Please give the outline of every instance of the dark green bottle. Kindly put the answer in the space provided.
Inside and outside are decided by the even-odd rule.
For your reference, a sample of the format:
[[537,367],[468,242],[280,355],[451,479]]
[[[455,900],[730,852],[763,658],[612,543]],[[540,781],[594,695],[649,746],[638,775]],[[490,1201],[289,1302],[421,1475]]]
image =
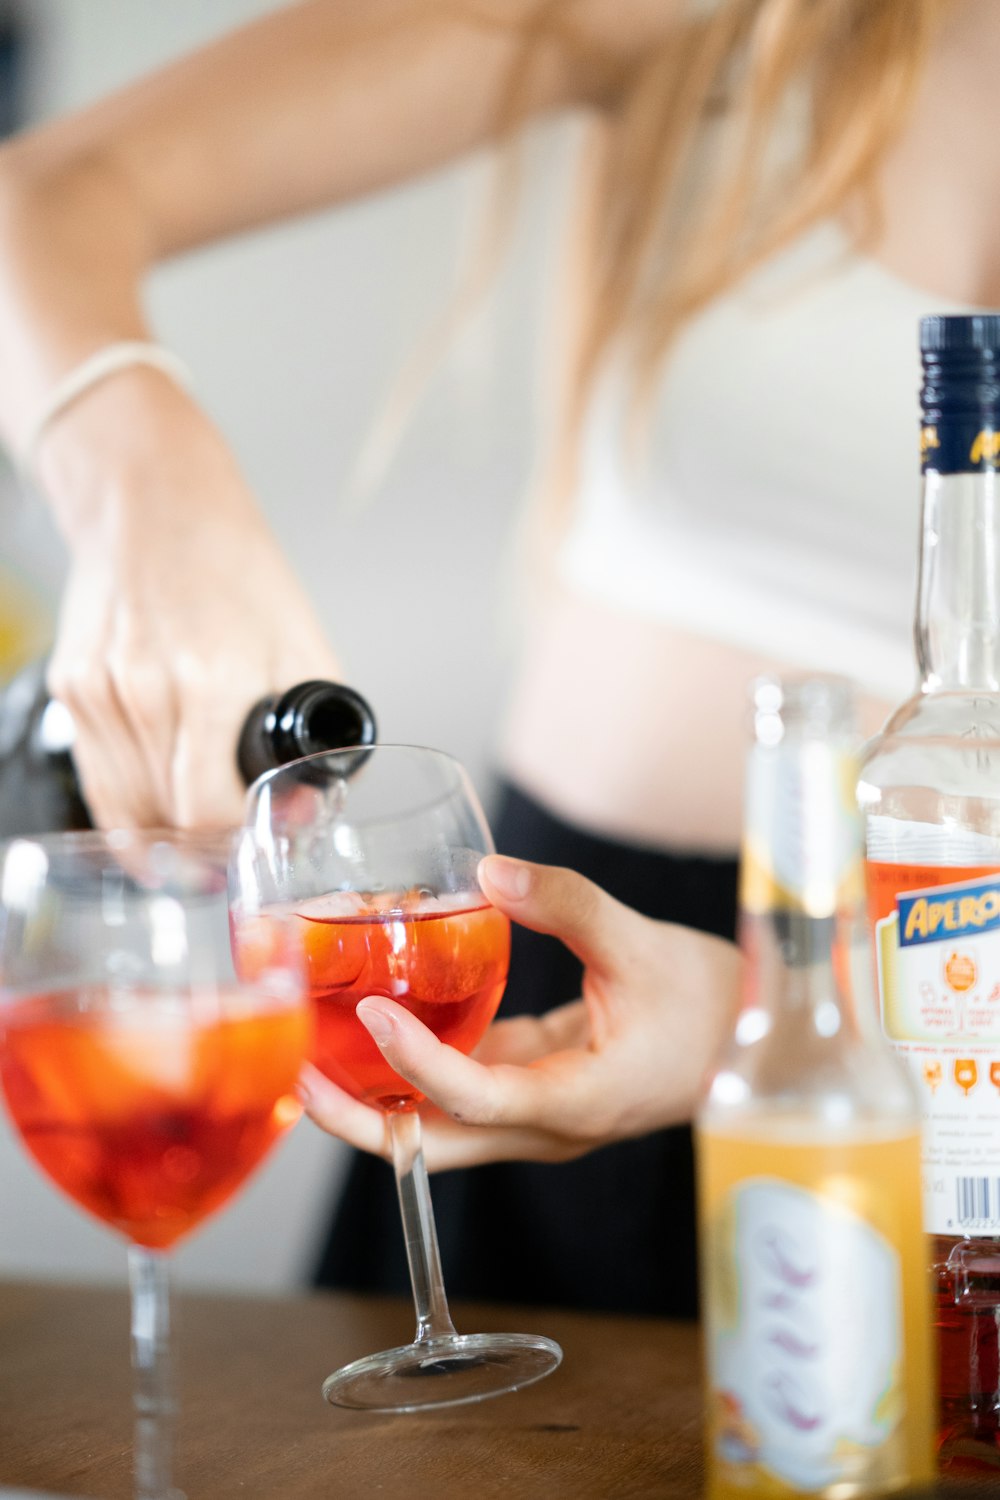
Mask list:
[[[61,703],[51,698],[46,685],[46,661],[37,661],[25,668],[0,691],[0,838],[92,827],[91,818],[79,785],[72,756],[73,728],[71,716]],[[300,683],[255,705],[246,718],[236,746],[237,765],[246,784],[268,770],[310,754],[332,749],[370,746],[376,741],[376,718],[364,697],[344,684],[316,680]]]

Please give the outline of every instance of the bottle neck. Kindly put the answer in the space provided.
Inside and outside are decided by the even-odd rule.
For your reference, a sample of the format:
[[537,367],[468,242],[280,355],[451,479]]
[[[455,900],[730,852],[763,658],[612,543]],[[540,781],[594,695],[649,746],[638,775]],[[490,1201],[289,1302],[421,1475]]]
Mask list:
[[825,679],[813,678],[793,688],[785,680],[769,704],[762,689],[755,691],[755,742],[749,755],[740,894],[740,942],[745,956],[743,1002],[732,1033],[711,1078],[700,1117],[704,1127],[721,1129],[767,1115],[777,1123],[810,1120],[836,1132],[859,1120],[915,1119],[911,1088],[883,1039],[871,988],[871,954],[863,923],[863,838],[856,793],[858,766],[854,706]]
[[744,1007],[765,1013],[773,1023],[783,1017],[803,1020],[815,1031],[832,1035],[841,1027],[845,1002],[836,953],[837,924],[833,918],[816,918],[800,912],[774,908],[764,913],[743,910],[740,920],[740,945],[747,961]]
[[777,1015],[821,1011],[816,1029],[838,1030],[846,976],[843,968],[863,888],[862,841],[855,796],[855,741],[851,724],[833,725],[822,737],[782,723],[782,737],[777,743],[756,742],[749,756],[740,888],[741,944],[748,960],[746,1005]]
[[[237,765],[247,786],[265,772],[304,756],[351,747],[366,747],[375,743],[377,731],[374,715],[366,700],[357,692],[343,684],[320,680],[310,680],[293,686],[283,694],[261,699],[248,714],[237,747]],[[359,766],[364,757],[361,751],[348,765]]]
[[1000,477],[991,467],[975,472],[925,473],[917,609],[915,632],[918,664],[924,691],[1000,691]]

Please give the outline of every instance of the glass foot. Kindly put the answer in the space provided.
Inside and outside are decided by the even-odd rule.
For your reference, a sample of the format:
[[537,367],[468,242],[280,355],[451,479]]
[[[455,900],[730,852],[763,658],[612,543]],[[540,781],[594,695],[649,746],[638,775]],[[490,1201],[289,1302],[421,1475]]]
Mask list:
[[323,1395],[331,1404],[356,1409],[401,1412],[473,1402],[522,1388],[553,1372],[562,1360],[560,1345],[544,1337],[525,1334],[455,1334],[432,1338],[358,1359],[328,1377],[323,1386]]

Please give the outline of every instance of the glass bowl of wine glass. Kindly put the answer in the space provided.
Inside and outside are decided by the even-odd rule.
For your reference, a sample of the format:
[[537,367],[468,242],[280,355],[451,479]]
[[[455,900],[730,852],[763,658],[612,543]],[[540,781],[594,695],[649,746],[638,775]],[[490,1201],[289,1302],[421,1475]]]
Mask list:
[[416,1314],[416,1333],[412,1343],[361,1359],[328,1377],[323,1392],[334,1405],[398,1411],[476,1401],[530,1384],[555,1370],[562,1356],[558,1345],[541,1335],[523,1333],[458,1334],[449,1316],[421,1142],[420,1093],[392,1069],[355,1013],[365,996],[386,996],[405,1006],[443,1041],[468,1053],[478,1043],[498,1008],[506,980],[510,947],[509,919],[486,901],[477,881],[477,865],[494,848],[488,825],[466,772],[453,757],[430,748],[382,745],[312,756],[270,772],[251,786],[233,885],[233,931],[239,965],[251,978],[258,961],[268,961],[271,922],[297,928],[314,1014],[312,1062],[337,1085],[385,1113],[398,1189]]

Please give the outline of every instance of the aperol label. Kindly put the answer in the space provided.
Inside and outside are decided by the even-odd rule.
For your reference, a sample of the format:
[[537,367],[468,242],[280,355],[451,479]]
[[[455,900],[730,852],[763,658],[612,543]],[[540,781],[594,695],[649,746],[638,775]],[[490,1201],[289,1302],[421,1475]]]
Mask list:
[[994,1081],[1000,1074],[1000,871],[981,867],[909,865],[869,861],[867,867],[869,910],[874,939],[880,1009],[884,1032],[911,1070],[921,1100],[924,1129],[923,1173],[925,1229],[934,1234],[982,1233],[1000,1228],[1000,1089]]
[[896,904],[899,923],[899,943],[901,947],[938,941],[949,936],[957,938],[984,933],[1000,928],[1000,880],[992,876],[985,879],[908,894],[897,893]]
[[967,415],[952,413],[946,419],[924,425],[919,436],[922,473],[952,474],[961,473],[994,472],[1000,467],[1000,431],[989,425],[984,426],[978,413]]

